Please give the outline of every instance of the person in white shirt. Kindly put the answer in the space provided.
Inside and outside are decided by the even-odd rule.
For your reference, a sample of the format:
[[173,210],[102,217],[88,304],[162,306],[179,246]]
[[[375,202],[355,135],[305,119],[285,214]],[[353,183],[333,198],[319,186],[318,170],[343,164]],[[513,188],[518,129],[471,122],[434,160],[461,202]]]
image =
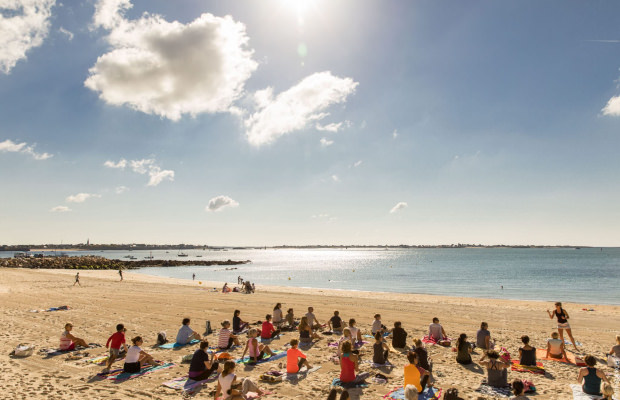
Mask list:
[[200,335],[189,326],[190,322],[190,318],[184,318],[182,321],[182,325],[177,334],[176,341],[178,344],[183,345],[190,343],[193,339],[201,340]]
[[142,367],[147,364],[154,366],[159,365],[159,363],[153,359],[151,355],[143,351],[140,347],[143,343],[142,337],[138,336],[132,339],[133,346],[131,346],[127,352],[123,369],[123,372],[128,373],[135,373],[139,372]]
[[308,321],[308,323],[313,330],[321,329],[323,327],[322,326],[316,317],[313,312],[314,311],[313,307],[308,307],[308,312],[305,316],[307,317]]
[[374,336],[377,332],[381,332],[382,336],[386,329],[386,327],[382,324],[381,319],[381,315],[379,314],[374,314],[374,319],[371,330],[373,335]]

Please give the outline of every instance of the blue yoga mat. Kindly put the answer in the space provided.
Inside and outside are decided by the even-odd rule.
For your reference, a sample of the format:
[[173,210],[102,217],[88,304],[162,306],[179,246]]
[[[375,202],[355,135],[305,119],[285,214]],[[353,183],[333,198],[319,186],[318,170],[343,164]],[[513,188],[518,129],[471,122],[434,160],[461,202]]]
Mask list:
[[193,339],[193,340],[186,344],[172,343],[166,343],[162,345],[157,346],[162,349],[171,349],[178,348],[199,343],[200,341],[196,339]]

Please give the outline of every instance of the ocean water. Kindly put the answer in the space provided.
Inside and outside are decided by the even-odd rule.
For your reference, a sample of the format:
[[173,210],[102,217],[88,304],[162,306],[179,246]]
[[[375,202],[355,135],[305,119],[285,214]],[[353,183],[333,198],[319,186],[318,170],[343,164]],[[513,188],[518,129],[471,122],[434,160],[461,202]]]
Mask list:
[[[209,250],[184,250],[190,257],[179,258],[176,251],[152,251],[154,259],[203,260],[252,260],[249,264],[238,265],[236,270],[226,270],[226,266],[151,267],[133,270],[140,273],[191,280],[194,272],[197,280],[206,280],[236,283],[238,275],[257,284],[336,289],[429,294],[490,298],[556,301],[620,305],[620,248],[585,248],[539,249],[523,248],[383,249],[282,249],[213,251]],[[150,251],[105,251],[101,252],[70,252],[76,255],[91,254],[120,259],[130,254],[141,259],[149,255]],[[4,252],[0,257],[12,256],[12,253]]]

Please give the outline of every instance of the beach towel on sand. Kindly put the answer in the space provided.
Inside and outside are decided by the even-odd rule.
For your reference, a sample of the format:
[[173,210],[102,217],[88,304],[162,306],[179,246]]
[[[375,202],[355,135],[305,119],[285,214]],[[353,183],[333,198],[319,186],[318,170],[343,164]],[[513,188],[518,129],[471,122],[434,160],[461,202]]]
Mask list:
[[80,352],[88,349],[102,347],[100,344],[94,343],[89,343],[89,347],[86,348],[79,346],[72,350],[49,349],[40,349],[39,351],[43,357],[47,358],[65,354],[68,354],[76,352]]
[[[442,390],[435,388],[426,388],[422,393],[418,395],[418,400],[435,400],[441,398]],[[390,392],[384,396],[384,399],[389,400],[405,400],[404,393],[404,386],[399,388],[395,389]]]
[[[366,341],[362,341],[364,340],[355,342],[354,347],[360,347],[365,344],[367,344],[370,342]],[[328,342],[328,347],[338,347],[338,342],[330,342],[329,344]]]
[[118,369],[110,371],[106,373],[100,373],[96,375],[109,380],[113,380],[119,383],[131,379],[145,375],[149,374],[156,371],[171,368],[175,365],[172,363],[165,363],[165,364],[153,366],[146,366],[141,369],[140,372],[134,373],[127,373],[123,372],[123,369]]
[[510,398],[512,394],[511,388],[510,386],[502,387],[502,388],[490,386],[487,383],[485,379],[481,384],[475,391],[487,395],[502,398]]
[[320,367],[322,366],[316,366],[308,370],[306,370],[300,371],[296,373],[286,373],[286,374],[283,379],[286,380],[294,382],[299,380],[299,378],[304,378],[308,375],[322,368]]
[[194,392],[197,388],[206,383],[215,382],[218,376],[218,373],[213,373],[209,378],[205,380],[197,381],[191,379],[187,376],[176,378],[165,382],[161,384],[164,386],[176,390],[182,390],[189,393]]
[[[83,361],[83,362],[93,364],[100,365],[102,366],[106,364],[109,358],[108,354],[96,357],[84,360]],[[115,362],[118,361],[124,360],[125,356],[123,353],[122,355],[117,358],[116,358]]]
[[519,360],[512,360],[512,364],[511,369],[512,371],[523,372],[527,372],[535,374],[539,374],[543,375],[545,374],[545,370],[542,363],[537,361],[536,366],[523,365],[519,364]]
[[549,361],[555,361],[564,363],[571,364],[578,366],[586,366],[585,362],[580,358],[576,357],[574,354],[567,351],[567,358],[559,359],[549,357],[548,359],[546,356],[546,349],[537,349],[536,355],[538,359]]
[[[438,341],[433,338],[427,335],[422,338],[422,342],[427,344],[434,345],[438,345]],[[445,336],[442,340],[446,340],[451,342],[454,340]]]
[[331,385],[333,387],[341,387],[346,389],[357,388],[364,388],[368,387],[368,383],[345,383],[341,382],[339,378],[334,378]]
[[200,342],[200,340],[194,339],[189,342],[185,344],[173,343],[167,343],[160,345],[156,346],[159,348],[164,349],[174,349],[183,347],[196,344]]
[[[602,399],[602,397],[601,396],[591,395],[584,393],[581,386],[577,384],[570,384],[573,394],[573,399],[576,400],[595,400]],[[618,400],[618,397],[614,396],[613,398],[614,400]]]
[[[266,357],[266,354],[262,359],[258,360],[257,364],[259,364],[276,360],[286,357],[286,352],[281,350],[275,350],[277,351],[273,351],[274,355],[270,357]],[[242,359],[238,359],[234,361],[238,364],[250,364],[250,358],[251,357],[247,356]]]

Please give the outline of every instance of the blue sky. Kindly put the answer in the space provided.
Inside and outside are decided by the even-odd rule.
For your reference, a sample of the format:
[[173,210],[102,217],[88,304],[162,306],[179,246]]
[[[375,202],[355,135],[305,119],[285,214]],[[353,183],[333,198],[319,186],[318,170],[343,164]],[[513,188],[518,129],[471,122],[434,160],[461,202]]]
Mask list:
[[26,0],[19,7],[0,0],[0,168],[3,188],[0,200],[0,243],[106,243],[188,243],[218,245],[338,244],[440,244],[447,243],[620,245],[620,156],[620,6],[617,2],[539,1],[329,1],[325,0],[205,1],[111,0],[87,1]]

